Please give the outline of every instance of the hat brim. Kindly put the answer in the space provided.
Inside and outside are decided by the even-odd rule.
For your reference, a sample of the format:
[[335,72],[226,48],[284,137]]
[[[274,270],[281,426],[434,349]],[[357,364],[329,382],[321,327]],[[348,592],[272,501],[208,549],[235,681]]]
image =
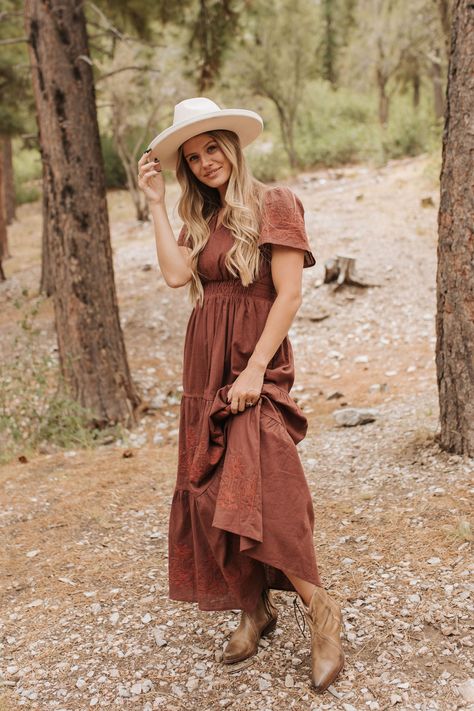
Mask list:
[[154,158],[159,158],[161,167],[167,169],[176,170],[176,166],[179,146],[191,137],[210,130],[222,129],[234,131],[239,137],[242,148],[248,145],[259,136],[263,129],[263,119],[255,112],[242,109],[223,109],[215,113],[176,124],[164,130],[153,139],[149,145],[150,152],[149,157]]

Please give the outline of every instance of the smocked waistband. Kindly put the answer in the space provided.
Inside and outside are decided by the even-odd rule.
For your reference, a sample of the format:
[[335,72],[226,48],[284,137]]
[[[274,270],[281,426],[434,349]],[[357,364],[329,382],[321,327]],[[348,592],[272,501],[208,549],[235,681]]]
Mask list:
[[214,280],[207,282],[203,282],[204,296],[205,299],[214,297],[239,298],[248,297],[261,298],[271,300],[275,300],[276,292],[272,284],[268,284],[260,282],[255,282],[244,287],[240,280]]

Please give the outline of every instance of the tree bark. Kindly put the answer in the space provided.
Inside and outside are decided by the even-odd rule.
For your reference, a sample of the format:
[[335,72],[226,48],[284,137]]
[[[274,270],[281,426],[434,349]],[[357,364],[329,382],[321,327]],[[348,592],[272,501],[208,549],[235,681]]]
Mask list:
[[446,118],[443,139],[443,151],[441,177],[441,195],[438,219],[439,235],[438,249],[436,342],[436,360],[440,410],[440,446],[447,451],[474,457],[474,229],[472,220],[474,187],[474,133],[471,128],[474,111],[474,5],[466,0],[455,0],[448,79]]
[[12,156],[12,141],[10,136],[4,136],[4,172],[5,206],[7,225],[10,225],[16,217],[16,202],[14,182],[14,178]]
[[50,266],[54,282],[54,306],[61,372],[69,394],[93,413],[92,422],[99,427],[119,422],[129,425],[136,421],[136,410],[140,399],[130,375],[119,317],[114,278],[106,198],[104,166],[100,146],[93,80],[82,0],[25,0],[25,16],[42,159]]

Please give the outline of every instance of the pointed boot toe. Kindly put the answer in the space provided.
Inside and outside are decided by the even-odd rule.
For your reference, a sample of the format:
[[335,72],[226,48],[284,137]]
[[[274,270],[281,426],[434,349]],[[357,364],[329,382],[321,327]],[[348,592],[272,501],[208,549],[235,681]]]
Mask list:
[[319,691],[325,691],[335,680],[344,667],[345,657],[341,640],[342,616],[340,607],[336,601],[332,599],[322,587],[317,587],[312,597],[308,607],[304,606],[305,613],[311,630],[311,672],[313,685]]
[[278,613],[271,599],[269,591],[265,590],[260,598],[256,608],[251,614],[242,610],[239,626],[233,632],[223,653],[223,662],[227,664],[239,662],[252,656],[257,653],[260,638],[270,633],[275,629],[278,615]]
[[338,648],[334,647],[332,653],[327,655],[326,658],[320,660],[316,667],[312,669],[312,682],[317,691],[321,692],[326,690],[336,679],[344,667],[345,657]]

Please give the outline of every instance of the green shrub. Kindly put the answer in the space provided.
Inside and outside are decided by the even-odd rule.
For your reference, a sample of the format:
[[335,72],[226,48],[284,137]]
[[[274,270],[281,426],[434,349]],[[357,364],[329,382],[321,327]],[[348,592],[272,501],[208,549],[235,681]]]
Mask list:
[[325,81],[313,81],[310,86],[303,105],[300,110],[295,143],[298,157],[302,167],[307,168],[319,165],[332,166],[368,158],[375,150],[373,131],[376,118],[372,103],[368,97],[343,88],[336,91]]
[[15,199],[17,205],[34,202],[40,199],[42,192],[41,188],[34,185],[23,184],[19,184],[15,178]]
[[287,178],[290,174],[290,169],[287,155],[282,146],[277,142],[271,145],[270,140],[267,145],[250,146],[246,152],[246,158],[253,174],[258,179],[265,183],[274,182]]
[[302,167],[333,166],[355,161],[373,161],[384,164],[388,159],[435,151],[441,146],[442,124],[434,119],[431,94],[427,91],[423,92],[421,104],[415,109],[410,95],[396,95],[391,99],[388,125],[382,128],[378,120],[377,109],[377,98],[374,92],[362,94],[347,88],[334,89],[326,82],[320,80],[310,83],[304,102],[299,111],[295,141],[297,154]]
[[406,156],[414,156],[434,149],[435,144],[441,141],[441,125],[436,122],[431,105],[431,101],[426,97],[416,109],[409,96],[399,96],[391,102],[390,116],[388,124],[381,135],[384,152],[387,158],[400,158]]

